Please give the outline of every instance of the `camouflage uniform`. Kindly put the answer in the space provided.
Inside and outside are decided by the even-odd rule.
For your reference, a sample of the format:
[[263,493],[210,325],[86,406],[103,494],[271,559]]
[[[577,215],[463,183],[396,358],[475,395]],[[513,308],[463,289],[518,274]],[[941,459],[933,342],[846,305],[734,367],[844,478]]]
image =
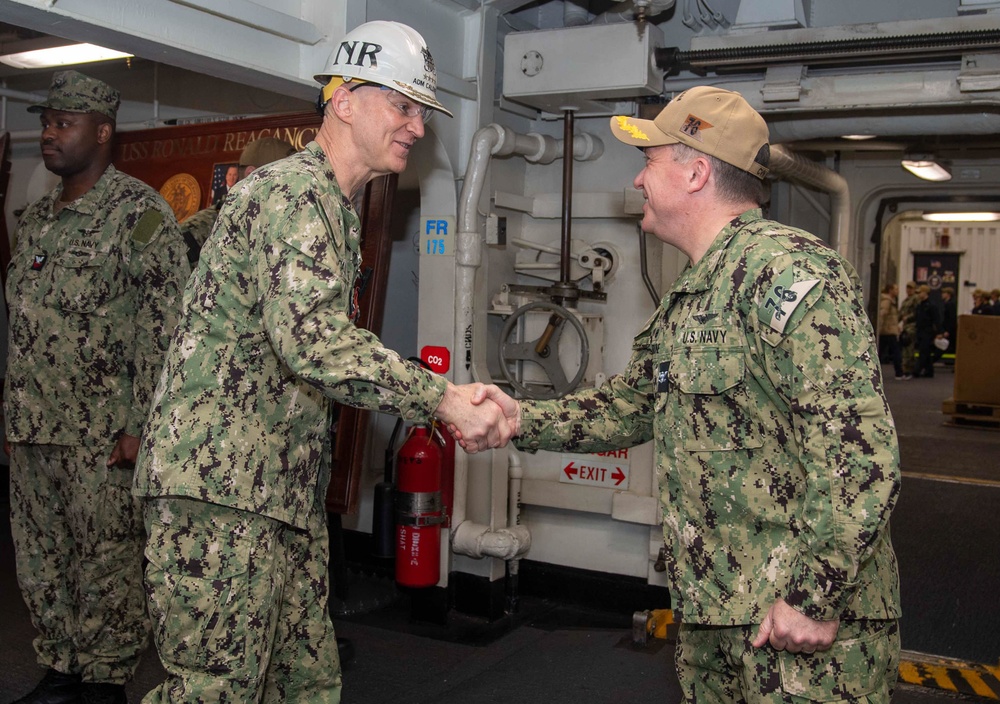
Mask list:
[[[414,422],[428,419],[444,397],[445,380],[404,361],[369,332],[351,324],[360,261],[358,216],[341,191],[322,148],[315,141],[297,154],[253,172],[227,199],[184,296],[182,317],[168,355],[139,457],[134,491],[148,499],[146,513],[149,532],[147,580],[157,646],[170,678],[147,701],[175,701],[174,692],[184,691],[183,701],[252,701],[255,693],[266,701],[288,701],[278,694],[290,687],[297,687],[299,701],[340,701],[335,642],[325,611],[327,597],[324,504],[331,466],[331,402],[400,414]],[[280,569],[286,585],[310,585],[312,616],[296,626],[298,638],[311,640],[314,661],[327,670],[325,680],[312,682],[312,671],[290,660],[295,651],[276,648],[278,621],[297,607],[299,597],[287,590],[251,618],[234,622],[235,637],[253,653],[228,668],[214,665],[227,660],[229,639],[201,641],[198,663],[191,663],[187,635],[192,622],[211,623],[207,606],[219,603],[218,581],[207,578],[218,564],[230,580],[252,580],[259,559],[263,576],[276,579]],[[248,541],[222,542],[210,563],[194,554],[178,560],[176,547],[211,544],[201,526],[206,518],[227,526],[243,521],[254,524]],[[165,518],[178,498],[203,503],[199,525]],[[285,545],[308,542],[318,549],[289,551],[277,559],[259,536],[265,533]],[[184,591],[169,591],[176,580],[184,581]]]
[[[202,248],[213,230],[221,205],[220,201],[207,208],[202,209],[183,221],[181,225],[182,236],[188,248],[188,259],[192,267],[196,265]],[[248,167],[259,168],[279,159],[289,156],[295,152],[294,147],[286,141],[271,137],[264,137],[253,140],[242,151],[239,158],[239,178],[243,178]]]
[[[899,490],[897,439],[882,387],[873,331],[861,303],[858,277],[852,267],[809,234],[762,219],[758,209],[737,217],[720,233],[702,259],[679,277],[635,340],[628,368],[601,387],[554,401],[522,402],[521,447],[597,452],[654,440],[673,606],[684,625],[678,649],[678,668],[690,701],[707,697],[683,663],[709,663],[717,675],[742,672],[745,686],[762,686],[759,674],[780,672],[785,694],[821,691],[849,701],[885,701],[894,683],[899,604],[897,567],[888,532],[888,517]],[[748,644],[771,604],[780,597],[814,620],[842,620],[842,635],[829,651],[806,656],[775,652],[769,646],[756,650]],[[844,637],[866,621],[876,624],[877,633],[854,643]],[[773,694],[742,692],[753,701],[781,701],[781,686]],[[696,644],[707,639],[708,654]]]
[[142,528],[138,504],[130,494],[132,470],[105,465],[121,433],[140,436],[179,307],[180,291],[189,272],[171,209],[153,189],[110,166],[92,188],[77,200],[57,209],[62,185],[29,207],[20,219],[7,285],[10,325],[5,410],[7,440],[11,443],[11,517],[20,586],[39,634],[34,643],[40,664],[61,672],[82,674],[84,681],[123,683],[131,677],[146,642],[148,628],[141,585]]
[[902,366],[904,374],[911,375],[916,371],[916,308],[920,301],[919,296],[915,293],[906,298],[900,308],[899,317],[903,327],[903,333],[901,337],[905,343],[901,339],[902,355]]
[[192,267],[196,266],[201,250],[211,233],[218,216],[220,203],[201,210],[186,218],[180,225],[182,238],[187,247],[187,258]]

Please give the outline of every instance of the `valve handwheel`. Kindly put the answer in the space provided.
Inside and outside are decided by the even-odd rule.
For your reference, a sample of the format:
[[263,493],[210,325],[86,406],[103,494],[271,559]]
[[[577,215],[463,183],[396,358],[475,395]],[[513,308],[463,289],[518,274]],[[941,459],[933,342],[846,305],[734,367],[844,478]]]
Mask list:
[[[563,396],[576,388],[583,378],[589,361],[589,346],[586,332],[581,322],[563,306],[551,302],[537,301],[519,307],[506,320],[500,336],[500,358],[502,375],[522,397],[533,399],[555,399]],[[509,338],[521,318],[531,311],[546,311],[550,313],[548,324],[540,337],[536,340],[523,342],[508,342]],[[572,379],[568,379],[560,361],[559,346],[567,321],[579,337],[580,345],[579,367]],[[548,380],[548,384],[534,383],[523,383],[517,380],[510,367],[511,363],[531,361],[543,370]]]

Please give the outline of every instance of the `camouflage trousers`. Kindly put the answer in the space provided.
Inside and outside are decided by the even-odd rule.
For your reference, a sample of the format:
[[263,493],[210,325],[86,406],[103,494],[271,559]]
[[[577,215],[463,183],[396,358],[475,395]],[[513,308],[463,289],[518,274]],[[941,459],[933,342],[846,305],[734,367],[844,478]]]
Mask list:
[[33,643],[39,664],[65,673],[80,674],[84,681],[123,684],[130,679],[147,644],[149,629],[142,586],[142,562],[143,534],[139,504],[131,494],[132,470],[105,466],[112,448],[11,444],[11,522],[19,586],[38,634]]
[[296,530],[279,521],[201,501],[179,498],[147,499],[144,514],[148,533],[146,587],[154,639],[168,679],[143,699],[144,704],[175,702],[193,703],[308,702],[336,704],[340,702],[341,679],[336,637],[327,611],[328,581],[328,538],[324,512],[318,508],[310,518],[309,531]]
[[837,639],[830,649],[810,654],[795,654],[776,650],[768,645],[758,649],[749,645],[757,633],[757,626],[727,627],[680,625],[676,649],[676,666],[685,701],[703,704],[714,702],[745,702],[749,704],[787,704],[810,701],[838,701],[864,704],[889,703],[898,676],[900,641],[897,621],[854,621],[841,623]]
[[915,331],[909,333],[908,345],[902,346],[901,352],[902,362],[902,366],[904,374],[913,374],[916,370],[916,356]]

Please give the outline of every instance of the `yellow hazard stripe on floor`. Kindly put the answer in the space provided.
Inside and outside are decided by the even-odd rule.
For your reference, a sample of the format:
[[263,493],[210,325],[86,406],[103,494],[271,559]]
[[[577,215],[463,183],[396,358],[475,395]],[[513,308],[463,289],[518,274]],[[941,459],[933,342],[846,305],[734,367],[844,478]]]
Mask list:
[[977,696],[985,699],[1000,700],[1000,662],[996,667],[953,660],[941,659],[917,653],[903,652],[899,672],[901,682],[958,693]]
[[[899,680],[905,683],[994,700],[1000,700],[1000,660],[996,666],[992,666],[942,658],[909,651],[901,652],[899,672]],[[651,622],[646,625],[651,626],[650,635],[655,638],[663,639],[667,638],[667,626],[674,624],[673,610],[667,609],[649,611],[648,616]]]

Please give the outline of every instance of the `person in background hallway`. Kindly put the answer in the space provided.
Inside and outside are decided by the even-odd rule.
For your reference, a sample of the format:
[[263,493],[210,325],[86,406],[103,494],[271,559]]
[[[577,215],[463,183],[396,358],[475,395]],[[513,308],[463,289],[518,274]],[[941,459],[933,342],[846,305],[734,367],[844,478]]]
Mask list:
[[973,302],[971,313],[977,315],[992,315],[993,311],[988,292],[979,289],[975,289],[972,294]]
[[917,293],[917,284],[913,281],[908,281],[905,287],[906,295],[899,312],[901,330],[899,340],[901,351],[903,374],[903,380],[911,380],[916,372],[916,324],[915,311],[920,299]]
[[112,146],[120,94],[110,86],[73,70],[55,73],[46,100],[27,109],[40,114],[42,158],[47,169],[62,178],[54,190],[30,206],[19,220],[6,290],[9,307],[9,357],[6,380],[5,416],[11,466],[11,520],[19,585],[38,633],[33,645],[46,675],[32,692],[17,700],[19,704],[126,702],[124,685],[132,676],[149,638],[142,584],[143,529],[139,504],[129,493],[139,440],[180,305],[180,292],[190,271],[172,210],[157,192],[138,180],[117,171],[112,164]]
[[322,123],[315,140],[298,153],[258,169],[225,199],[213,232],[186,287],[180,321],[170,347],[139,455],[134,490],[144,501],[148,537],[146,583],[154,640],[168,676],[143,702],[283,702],[337,703],[341,696],[341,674],[336,640],[327,607],[329,553],[325,501],[331,470],[331,419],[334,403],[398,414],[410,422],[426,422],[435,416],[462,429],[476,451],[505,444],[512,432],[500,408],[471,405],[475,385],[458,387],[389,351],[371,332],[357,327],[361,222],[350,201],[373,177],[402,172],[433,111],[450,114],[435,96],[436,76],[433,60],[422,37],[409,26],[373,20],[347,34],[320,75]]
[[889,702],[897,677],[900,642],[898,569],[887,526],[900,487],[898,441],[881,380],[875,334],[863,304],[860,281],[853,267],[811,234],[762,218],[769,152],[765,120],[738,94],[712,87],[694,87],[675,96],[652,121],[617,115],[610,122],[616,139],[644,150],[645,165],[633,182],[644,194],[642,229],[679,248],[691,260],[633,342],[633,354],[624,372],[595,387],[554,400],[514,402],[495,386],[484,387],[476,397],[498,401],[517,430],[516,443],[520,448],[578,452],[610,451],[653,440],[659,481],[671,602],[680,623],[675,657],[684,701],[779,703],[799,701]]
[[949,287],[944,287],[941,291],[942,307],[941,311],[942,323],[939,335],[948,341],[948,346],[945,350],[941,350],[935,344],[935,361],[940,360],[945,353],[954,354],[957,329],[957,304],[954,298],[955,292],[953,288]]
[[880,297],[879,314],[879,358],[881,362],[892,362],[896,380],[902,380],[904,376],[902,365],[902,355],[899,343],[900,324],[897,304],[898,288],[897,284],[890,284],[884,287]]
[[[237,176],[240,181],[258,168],[295,153],[294,147],[286,141],[270,137],[265,137],[250,142],[240,154]],[[197,212],[184,220],[181,226],[182,236],[188,248],[188,260],[193,268],[197,263],[201,249],[211,233],[217,218],[221,204],[220,200],[212,205]]]
[[932,378],[934,374],[935,347],[933,341],[941,330],[941,321],[938,309],[929,298],[930,287],[922,284],[918,289],[918,303],[915,309],[914,316],[916,331],[916,345],[918,357],[918,368],[914,376],[918,378]]
[[993,289],[989,295],[989,302],[992,315],[1000,315],[1000,289]]

